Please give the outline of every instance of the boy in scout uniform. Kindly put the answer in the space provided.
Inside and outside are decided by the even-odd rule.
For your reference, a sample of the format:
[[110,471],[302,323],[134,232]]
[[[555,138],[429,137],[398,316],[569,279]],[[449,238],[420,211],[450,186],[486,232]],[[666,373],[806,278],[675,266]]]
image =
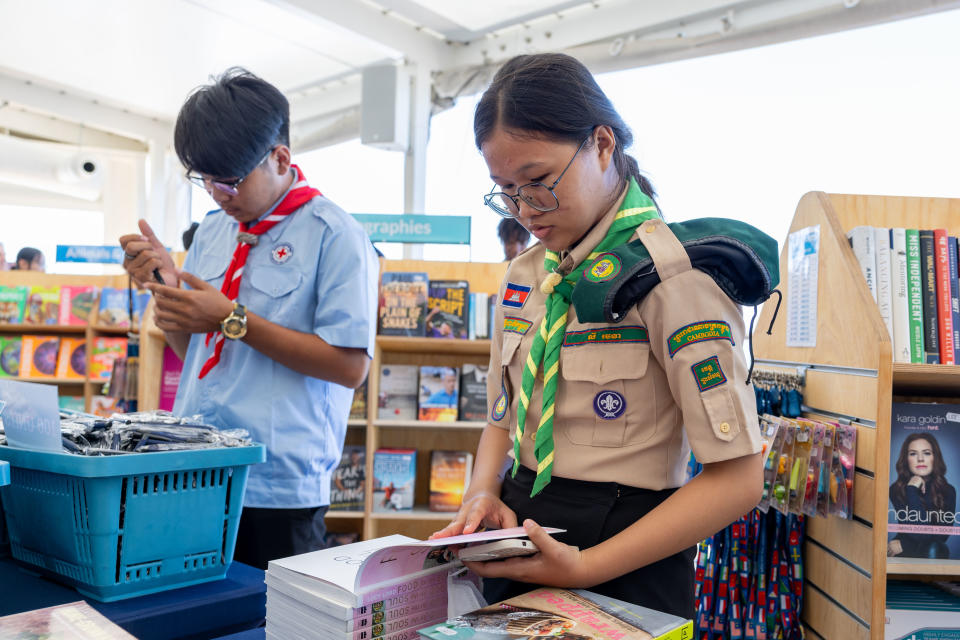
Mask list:
[[[474,135],[496,185],[484,201],[501,215],[515,217],[541,241],[513,260],[498,295],[488,381],[489,418],[479,445],[473,478],[457,517],[435,537],[473,532],[479,528],[523,525],[540,552],[534,556],[468,565],[485,578],[485,595],[491,603],[540,585],[581,588],[689,618],[694,614],[694,545],[757,505],[762,488],[759,432],[754,395],[742,351],[745,335],[740,309],[706,271],[693,267],[685,247],[661,218],[649,184],[623,149],[632,143],[631,133],[585,67],[568,55],[543,54],[514,58],[501,69],[477,106]],[[615,319],[591,317],[586,308],[571,307],[575,289],[608,285],[632,270],[621,249],[631,242],[642,244],[660,281]],[[684,486],[685,473],[691,449],[705,470]],[[537,523],[567,529],[553,538]]]

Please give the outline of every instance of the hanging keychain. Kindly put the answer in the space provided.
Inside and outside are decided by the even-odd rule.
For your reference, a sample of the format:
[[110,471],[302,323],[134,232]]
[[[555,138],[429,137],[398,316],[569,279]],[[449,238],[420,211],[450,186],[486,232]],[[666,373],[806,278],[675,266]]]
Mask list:
[[794,441],[793,460],[789,480],[789,492],[788,512],[797,515],[801,515],[804,498],[810,454],[812,446],[813,426],[811,422],[804,420],[798,420],[796,433]]
[[776,464],[777,468],[773,488],[773,494],[771,505],[778,511],[784,514],[788,513],[788,506],[790,475],[793,462],[793,452],[795,445],[795,437],[797,430],[796,424],[791,420],[786,420],[786,425],[781,421],[781,428],[784,432],[783,445]]
[[823,443],[825,432],[825,425],[818,422],[814,422],[811,452],[806,476],[806,483],[802,508],[801,510],[804,515],[812,516],[816,516],[817,500],[817,488],[819,480],[820,466],[822,460],[823,448]]

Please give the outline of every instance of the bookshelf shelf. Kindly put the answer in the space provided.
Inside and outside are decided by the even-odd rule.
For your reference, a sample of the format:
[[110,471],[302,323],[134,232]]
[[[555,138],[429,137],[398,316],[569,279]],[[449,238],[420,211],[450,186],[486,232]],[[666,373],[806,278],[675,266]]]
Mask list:
[[405,428],[442,429],[481,429],[486,426],[486,422],[466,421],[427,421],[413,420],[409,421],[405,420],[375,420],[373,424],[377,427],[386,428]]
[[42,383],[56,385],[85,385],[86,380],[82,379],[66,378],[32,377],[23,377],[18,376],[6,378],[17,381],[36,383]]
[[897,394],[924,395],[949,395],[960,396],[960,365],[933,365],[894,363],[892,368],[894,389]]
[[449,512],[437,512],[431,511],[424,507],[415,506],[412,510],[407,511],[385,512],[374,512],[370,514],[371,519],[388,520],[423,520],[448,522],[453,519],[455,513]]
[[946,576],[951,577],[960,575],[960,562],[944,562],[932,559],[921,559],[901,560],[894,558],[887,558],[887,577],[908,576]]
[[[122,327],[98,325],[91,326],[92,331],[98,334],[124,336],[131,332],[128,327]],[[138,331],[133,331],[133,333],[138,333]]]
[[384,352],[427,354],[432,353],[466,355],[488,355],[490,350],[490,340],[472,340],[387,336],[377,336],[377,344]]
[[360,419],[348,419],[347,424],[348,428],[365,428],[367,423],[366,420]]
[[2,323],[0,326],[0,333],[14,333],[26,335],[33,334],[85,334],[87,330],[86,325],[49,325],[27,324],[16,324]]
[[339,510],[335,511],[328,510],[325,515],[325,519],[361,519],[365,517],[365,512],[361,510],[356,512],[352,510],[348,511]]

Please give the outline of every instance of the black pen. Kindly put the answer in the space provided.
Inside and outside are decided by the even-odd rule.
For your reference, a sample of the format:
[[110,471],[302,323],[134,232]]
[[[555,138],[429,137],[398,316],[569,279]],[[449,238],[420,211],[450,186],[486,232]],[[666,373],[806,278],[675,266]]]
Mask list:
[[165,281],[162,277],[158,268],[153,269],[153,275],[157,282],[162,285],[165,285]]

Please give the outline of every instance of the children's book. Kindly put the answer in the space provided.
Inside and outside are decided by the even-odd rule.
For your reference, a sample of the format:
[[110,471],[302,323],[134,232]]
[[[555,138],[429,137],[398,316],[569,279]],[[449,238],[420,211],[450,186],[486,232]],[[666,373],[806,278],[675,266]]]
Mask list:
[[24,324],[56,325],[59,320],[60,288],[56,286],[48,287],[35,286],[30,288],[24,318]]
[[[125,288],[118,288],[106,287],[101,290],[99,308],[96,325],[125,328],[130,328],[130,291]],[[144,311],[149,300],[149,293],[133,291],[133,328],[138,328]]]
[[19,324],[23,322],[26,308],[28,293],[29,289],[25,286],[0,286],[0,323],[11,324]]
[[38,335],[25,335],[22,339],[19,376],[23,377],[40,378],[55,378],[59,349],[60,338],[56,336]]
[[0,637],[5,638],[29,640],[136,640],[136,638],[114,623],[85,602],[79,601],[0,617]]
[[73,337],[62,337],[60,341],[56,372],[56,377],[80,380],[84,380],[86,376],[86,369],[87,359],[85,338]]
[[86,412],[84,396],[64,396],[62,395],[57,398],[60,410],[67,410],[81,412]]
[[127,338],[123,337],[94,337],[90,359],[90,366],[89,377],[93,380],[109,381],[114,361],[118,358],[126,356]]
[[378,399],[378,418],[384,420],[417,420],[418,384],[418,367],[414,365],[382,365],[380,371],[380,379]]
[[425,336],[428,287],[428,278],[426,273],[416,272],[384,272],[381,277],[379,305],[379,334],[387,336]]
[[363,510],[364,506],[365,456],[365,447],[361,445],[344,445],[341,460],[338,466],[332,473],[329,511]]
[[430,511],[449,512],[455,512],[460,508],[464,493],[469,483],[472,470],[473,454],[467,451],[456,451],[434,450],[431,454],[431,459],[429,489],[429,507]]
[[361,385],[355,389],[349,415],[349,419],[354,420],[367,420],[367,403],[368,383],[366,378]]
[[459,407],[459,421],[485,421],[487,417],[487,409],[486,388],[488,373],[487,365],[464,364],[461,369]]
[[22,336],[0,336],[0,377],[14,377],[19,376],[22,344]]
[[416,449],[379,449],[374,453],[373,470],[373,512],[407,511],[413,508],[414,503],[416,472]]
[[158,408],[161,410],[172,411],[181,376],[183,364],[181,359],[176,354],[169,346],[164,346],[163,357],[161,368],[161,373],[160,392],[158,402]]
[[419,373],[419,388],[418,419],[428,421],[446,421],[453,422],[457,420],[459,397],[459,378],[458,369],[454,367],[421,366]]
[[457,338],[466,339],[468,335],[468,313],[469,285],[467,281],[436,280],[429,280],[426,319],[426,336],[437,338]]
[[66,325],[83,326],[88,324],[93,306],[96,300],[96,288],[92,286],[63,286],[61,290],[58,325]]
[[91,413],[98,416],[109,418],[115,413],[122,413],[122,408],[118,405],[121,399],[103,395],[93,395],[91,402]]
[[581,589],[570,590],[550,587],[544,587],[453,618],[444,623],[421,629],[421,637],[431,640],[531,640],[535,638],[555,638],[559,640],[684,640],[693,638],[693,621]]

